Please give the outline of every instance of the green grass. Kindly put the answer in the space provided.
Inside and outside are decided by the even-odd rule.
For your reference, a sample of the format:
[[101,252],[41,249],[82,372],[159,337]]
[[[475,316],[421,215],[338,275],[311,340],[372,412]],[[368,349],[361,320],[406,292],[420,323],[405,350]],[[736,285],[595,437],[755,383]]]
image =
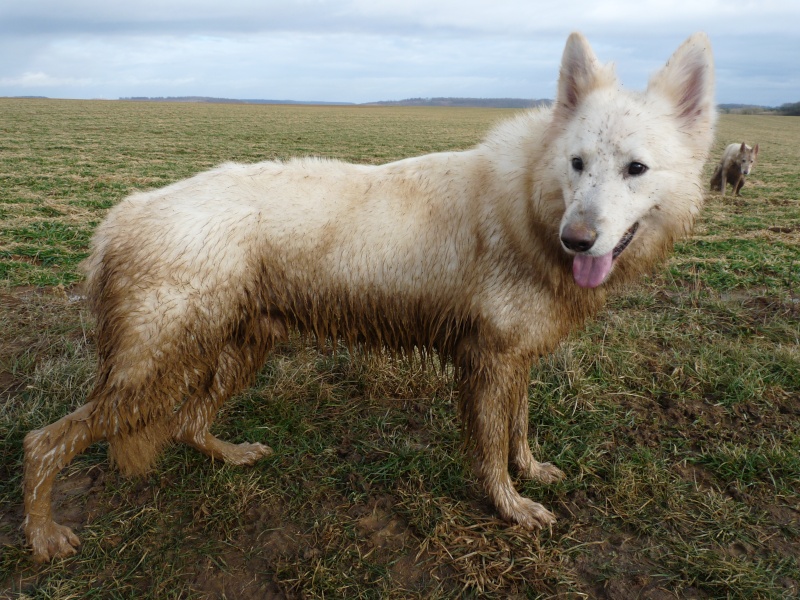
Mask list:
[[73,288],[93,230],[109,208],[131,191],[161,186],[227,160],[252,161],[310,154],[373,163],[434,151],[469,147],[510,110],[210,105],[0,99],[0,321],[0,528],[0,597],[43,598],[670,598],[793,598],[800,594],[800,314],[798,283],[800,279],[800,120],[786,117],[722,116],[714,157],[731,141],[760,142],[760,158],[740,198],[711,196],[695,231],[661,270],[613,302],[585,329],[535,365],[531,374],[531,441],[536,455],[558,464],[568,478],[551,486],[518,481],[519,490],[553,509],[560,519],[553,530],[532,534],[499,522],[461,457],[455,393],[447,367],[424,367],[419,360],[308,348],[295,338],[271,356],[253,387],[222,408],[214,432],[231,441],[262,441],[276,452],[249,470],[214,463],[185,447],[171,447],[148,477],[126,481],[110,465],[102,443],[74,461],[59,478],[54,503],[60,521],[76,529],[84,542],[77,557],[41,566],[32,564],[20,531],[22,439],[27,431],[50,423],[83,403],[94,379],[93,321]]

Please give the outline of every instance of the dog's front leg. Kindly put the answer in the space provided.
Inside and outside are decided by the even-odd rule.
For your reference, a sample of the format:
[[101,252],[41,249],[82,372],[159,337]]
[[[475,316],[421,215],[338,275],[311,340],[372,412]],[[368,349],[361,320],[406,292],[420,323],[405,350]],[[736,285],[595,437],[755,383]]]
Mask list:
[[[458,366],[460,403],[466,444],[469,450],[475,472],[502,518],[530,529],[552,526],[556,517],[542,505],[519,495],[512,482],[508,470],[510,452],[516,461],[529,459],[537,466],[543,466],[533,460],[530,450],[520,451],[519,446],[522,430],[517,426],[522,410],[520,405],[525,399],[528,376],[528,360],[515,354],[500,354],[488,350],[479,344],[467,343],[461,345],[456,360]],[[512,441],[516,447],[512,451]]]
[[516,391],[518,400],[515,411],[512,406],[510,429],[510,464],[514,466],[521,477],[534,480],[547,484],[562,480],[566,476],[563,472],[551,463],[547,462],[541,463],[534,459],[528,439],[529,410],[528,395],[529,370],[526,369],[519,374],[520,384]]
[[735,188],[735,194],[736,196],[740,196],[740,192],[745,182],[745,178],[742,174],[740,176],[736,183]]

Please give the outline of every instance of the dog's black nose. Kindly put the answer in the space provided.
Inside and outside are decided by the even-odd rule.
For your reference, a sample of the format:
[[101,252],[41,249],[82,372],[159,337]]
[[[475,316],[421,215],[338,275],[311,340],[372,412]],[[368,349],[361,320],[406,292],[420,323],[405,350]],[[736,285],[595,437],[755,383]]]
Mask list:
[[584,252],[589,250],[595,243],[597,236],[597,231],[582,224],[576,225],[567,225],[561,233],[561,241],[566,248],[575,252]]

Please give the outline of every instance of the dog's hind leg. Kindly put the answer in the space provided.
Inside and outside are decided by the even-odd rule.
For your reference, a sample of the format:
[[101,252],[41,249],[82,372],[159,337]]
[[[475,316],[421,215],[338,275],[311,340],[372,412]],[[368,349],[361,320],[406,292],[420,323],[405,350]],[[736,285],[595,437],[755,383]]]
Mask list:
[[73,458],[95,442],[105,438],[104,432],[99,429],[95,418],[97,403],[92,401],[47,427],[29,432],[24,439],[24,474],[23,478],[25,518],[23,527],[28,544],[32,547],[34,561],[40,562],[73,555],[81,542],[69,527],[60,525],[53,520],[51,501],[52,489],[56,476]]
[[[456,352],[456,362],[459,372],[459,389],[462,417],[464,421],[465,441],[472,455],[474,469],[483,486],[499,513],[505,520],[517,523],[528,529],[540,528],[552,525],[556,517],[542,505],[520,495],[514,487],[508,471],[512,435],[519,436],[521,431],[512,434],[511,422],[519,419],[520,400],[527,387],[529,368],[528,361],[521,357],[512,355],[499,355],[466,342]],[[516,445],[514,451],[518,456],[521,450]],[[529,447],[524,454],[530,456]]]
[[247,360],[249,352],[228,345],[219,357],[213,378],[209,386],[199,390],[185,401],[174,418],[174,440],[186,443],[212,458],[239,465],[252,465],[259,459],[272,453],[271,448],[259,443],[247,443],[235,444],[221,440],[212,434],[209,429],[223,403],[243,387],[244,383],[248,382],[257,367]]
[[238,335],[239,341],[227,344],[221,352],[210,384],[198,390],[185,401],[173,420],[173,437],[177,441],[186,443],[209,456],[235,465],[252,465],[261,458],[272,454],[272,449],[264,444],[247,442],[235,444],[221,440],[212,434],[209,429],[219,409],[224,402],[247,385],[263,362],[268,351],[274,345],[275,339],[285,337],[286,329],[282,321],[271,319],[262,319],[257,330],[251,331],[244,341]]
[[527,384],[519,396],[516,412],[512,406],[510,429],[510,463],[515,466],[520,476],[546,483],[552,483],[563,479],[565,475],[562,471],[550,463],[541,463],[536,461],[533,456],[528,439],[529,412],[528,407]]

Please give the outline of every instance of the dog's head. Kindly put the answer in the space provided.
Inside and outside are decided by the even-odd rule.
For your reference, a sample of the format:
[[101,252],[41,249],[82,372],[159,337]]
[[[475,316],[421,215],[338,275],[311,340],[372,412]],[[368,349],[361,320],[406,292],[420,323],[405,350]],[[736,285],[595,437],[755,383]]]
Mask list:
[[625,263],[636,265],[629,270],[640,269],[668,251],[674,239],[687,233],[702,202],[699,177],[711,143],[716,112],[713,97],[713,61],[708,38],[703,34],[695,34],[681,45],[665,66],[651,79],[646,91],[639,93],[622,90],[611,65],[601,66],[583,35],[575,33],[570,36],[563,55],[550,138],[555,150],[554,158],[565,206],[560,226],[560,240],[565,251],[573,256],[574,281],[581,287],[596,287],[607,281],[613,270],[625,270]]
[[740,159],[740,167],[742,175],[749,175],[749,174],[753,167],[759,151],[759,145],[757,144],[753,147],[748,146],[745,142],[742,142],[739,153]]

